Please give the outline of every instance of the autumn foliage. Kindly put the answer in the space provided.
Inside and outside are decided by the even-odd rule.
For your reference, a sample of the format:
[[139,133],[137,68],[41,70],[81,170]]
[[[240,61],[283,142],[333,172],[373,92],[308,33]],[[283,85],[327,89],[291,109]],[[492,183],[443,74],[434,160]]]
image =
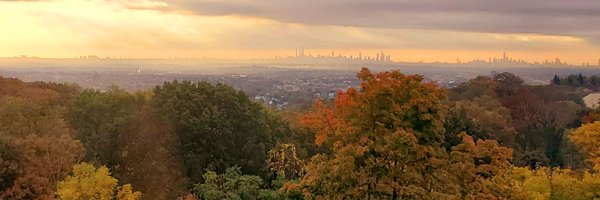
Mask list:
[[421,75],[407,75],[398,71],[372,72],[364,67],[356,76],[361,82],[360,87],[337,91],[337,97],[331,100],[318,100],[310,110],[280,111],[272,110],[252,101],[245,93],[226,85],[203,82],[168,82],[149,91],[130,92],[114,87],[106,91],[82,89],[74,85],[38,82],[32,83],[0,77],[0,199],[241,199],[245,200],[308,199],[594,199],[600,199],[600,122],[596,122],[600,109],[587,109],[580,103],[585,90],[564,84],[537,86],[526,85],[519,77],[509,73],[500,73],[476,78],[449,89],[427,82]]
[[445,113],[443,102],[446,92],[432,83],[424,83],[422,77],[417,75],[405,75],[397,71],[373,74],[368,69],[364,69],[357,75],[363,82],[359,90],[351,88],[345,92],[339,91],[337,99],[330,106],[323,102],[316,103],[313,109],[298,120],[316,131],[316,143],[324,145],[330,145],[333,150],[331,155],[315,155],[306,166],[307,173],[299,184],[306,198],[327,199],[351,198],[356,199],[402,199],[471,198],[499,196],[490,181],[499,181],[510,167],[512,153],[509,148],[499,146],[496,142],[480,140],[476,142],[469,136],[462,134],[462,142],[448,153],[444,147],[444,136],[443,121]]

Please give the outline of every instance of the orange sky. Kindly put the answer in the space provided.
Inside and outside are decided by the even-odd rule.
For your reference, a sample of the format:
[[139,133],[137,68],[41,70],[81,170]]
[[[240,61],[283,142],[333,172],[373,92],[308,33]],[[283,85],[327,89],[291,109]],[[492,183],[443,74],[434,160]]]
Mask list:
[[[315,23],[278,15],[273,17],[250,13],[215,13],[216,11],[197,10],[181,1],[125,0],[61,0],[41,1],[0,1],[0,58],[24,55],[43,57],[76,57],[84,55],[97,55],[103,57],[217,57],[240,58],[286,56],[293,56],[295,48],[305,47],[307,53],[329,55],[333,49],[337,54],[356,55],[360,52],[373,56],[381,50],[392,54],[392,59],[398,61],[455,62],[457,58],[465,61],[477,58],[501,57],[503,50],[515,58],[537,61],[558,58],[577,65],[586,62],[596,65],[600,56],[600,47],[584,34],[545,33],[527,32],[506,33],[499,31],[471,30],[474,28],[436,28],[412,26],[396,27],[355,25],[333,20],[329,23]],[[249,4],[253,1],[235,0],[240,5]]]

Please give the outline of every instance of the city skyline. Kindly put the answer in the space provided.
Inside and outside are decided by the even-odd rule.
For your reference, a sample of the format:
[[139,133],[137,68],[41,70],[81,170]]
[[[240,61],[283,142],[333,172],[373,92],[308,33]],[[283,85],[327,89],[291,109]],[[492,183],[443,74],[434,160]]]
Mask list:
[[0,57],[12,57],[16,55],[28,55],[52,58],[70,58],[85,55],[97,55],[103,57],[168,58],[172,57],[265,58],[290,55],[290,47],[306,46],[315,54],[328,55],[333,48],[336,54],[350,55],[360,51],[373,56],[382,50],[398,57],[391,60],[419,62],[453,62],[478,58],[485,59],[504,50],[531,62],[543,62],[547,59],[559,58],[563,61],[578,65],[585,63],[596,64],[600,54],[600,27],[589,25],[600,23],[600,16],[593,14],[600,9],[600,4],[592,0],[584,0],[575,2],[552,0],[530,0],[508,3],[498,0],[440,2],[432,0],[415,2],[406,0],[381,0],[370,2],[357,0],[337,1],[307,1],[299,2],[288,0],[267,3],[259,1],[241,0],[199,0],[195,1],[175,0],[38,0],[22,1],[0,0],[0,22],[4,26],[0,31]]
[[299,64],[304,63],[318,62],[325,63],[329,62],[348,63],[369,63],[378,64],[386,63],[390,64],[395,63],[433,63],[463,64],[474,63],[499,64],[512,64],[541,65],[547,66],[549,65],[560,66],[600,66],[600,59],[595,63],[586,62],[580,63],[570,63],[561,59],[560,57],[543,59],[542,61],[533,61],[520,58],[504,51],[500,54],[488,55],[487,57],[463,58],[458,57],[453,61],[433,61],[425,62],[421,60],[409,60],[403,59],[399,56],[392,57],[393,55],[384,50],[380,50],[375,56],[367,53],[363,54],[360,50],[356,53],[344,54],[340,53],[336,54],[336,50],[331,50],[330,54],[326,54],[316,53],[303,47],[294,49],[294,55],[279,55],[271,57],[254,57],[246,58],[224,57],[158,57],[152,58],[116,57],[93,55],[85,55],[68,58],[56,57],[54,58],[40,57],[33,55],[21,55],[9,57],[0,57],[1,58],[20,58],[59,59],[185,59],[208,60],[259,62],[290,62]]

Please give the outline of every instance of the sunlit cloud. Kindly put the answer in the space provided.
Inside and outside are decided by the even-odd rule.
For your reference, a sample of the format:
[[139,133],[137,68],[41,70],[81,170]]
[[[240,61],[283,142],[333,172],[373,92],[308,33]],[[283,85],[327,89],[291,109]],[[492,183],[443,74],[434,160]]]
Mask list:
[[[428,0],[421,3],[379,0],[366,4],[362,1],[307,1],[302,4],[286,0],[271,3],[240,0],[229,1],[137,0],[49,0],[45,1],[0,1],[0,22],[5,28],[0,29],[0,56],[13,56],[24,54],[48,57],[72,57],[91,54],[115,57],[248,57],[293,55],[293,48],[305,47],[316,53],[335,51],[349,53],[362,51],[369,52],[384,50],[396,53],[395,58],[399,60],[414,59],[435,60],[436,55],[417,55],[441,53],[440,60],[448,60],[452,57],[479,57],[490,53],[506,51],[518,52],[526,58],[539,59],[538,55],[551,56],[558,55],[578,62],[586,55],[591,60],[597,59],[593,52],[598,52],[598,26],[589,26],[598,18],[579,2],[567,7],[584,13],[569,15],[563,10],[556,10],[557,14],[568,19],[549,21],[552,17],[541,11],[527,19],[518,17],[525,13],[504,3],[498,6],[515,15],[502,14],[501,10],[493,9],[478,4],[458,6],[442,1],[438,6]],[[563,24],[576,21],[577,17],[588,20],[587,26]],[[550,5],[563,5],[564,3],[549,1]],[[565,28],[551,28],[552,23]],[[550,12],[554,6],[542,8]],[[591,10],[596,4],[588,6]],[[515,3],[522,6],[527,4]]]

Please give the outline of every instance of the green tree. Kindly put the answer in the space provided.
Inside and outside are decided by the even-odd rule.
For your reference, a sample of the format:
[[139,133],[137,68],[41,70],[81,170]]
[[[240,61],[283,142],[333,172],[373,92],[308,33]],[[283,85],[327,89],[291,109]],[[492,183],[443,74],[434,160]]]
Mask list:
[[453,147],[461,143],[462,139],[460,136],[461,133],[465,133],[468,135],[472,136],[478,133],[478,128],[474,121],[468,116],[465,108],[463,107],[450,106],[448,113],[444,122],[445,135],[444,138],[444,145],[448,152]]
[[72,101],[68,110],[69,122],[75,128],[78,137],[85,145],[87,154],[85,160],[91,162],[105,165],[110,167],[115,176],[122,180],[133,184],[148,196],[161,199],[173,199],[183,192],[186,184],[182,161],[176,134],[172,123],[166,120],[162,120],[157,111],[150,103],[153,93],[146,91],[140,91],[133,94],[117,88],[104,92],[93,90],[85,90]]
[[458,109],[463,112],[466,118],[471,120],[472,124],[476,128],[461,130],[467,132],[468,134],[476,139],[495,140],[504,146],[513,147],[515,143],[516,130],[512,127],[512,123],[510,110],[502,106],[498,100],[486,95],[478,97],[476,97],[471,100],[464,100],[455,102],[451,109]]
[[129,125],[137,116],[135,115],[140,106],[144,104],[144,97],[139,95],[133,95],[123,90],[113,87],[110,91],[104,92],[93,90],[86,90],[74,98],[71,104],[68,108],[68,120],[70,125],[76,130],[76,134],[86,148],[86,155],[85,160],[109,166],[113,166],[118,165],[118,156],[119,150],[122,146],[123,137],[127,136],[129,130],[127,129]]
[[496,90],[499,84],[491,78],[486,76],[480,76],[460,84],[455,88],[452,89],[449,94],[449,99],[453,101],[462,100],[471,100],[476,97],[485,96],[496,97]]
[[552,84],[556,85],[560,85],[561,83],[560,77],[556,74],[555,75],[553,79]]
[[213,200],[229,199],[250,200],[258,200],[279,199],[277,192],[270,190],[261,188],[263,181],[260,177],[252,175],[242,175],[241,168],[239,167],[230,167],[222,174],[218,174],[212,171],[206,172],[203,176],[204,181],[196,185],[193,190],[196,195],[200,197],[200,199]]
[[266,176],[267,167],[265,162],[268,150],[275,146],[278,140],[289,132],[289,127],[279,119],[265,111],[263,107],[257,103],[251,101],[246,94],[223,84],[214,85],[206,82],[192,83],[187,81],[181,82],[174,81],[155,88],[154,105],[166,119],[173,123],[178,139],[187,175],[196,183],[203,178],[199,176],[208,170],[221,172],[230,167],[238,165],[247,173]]

